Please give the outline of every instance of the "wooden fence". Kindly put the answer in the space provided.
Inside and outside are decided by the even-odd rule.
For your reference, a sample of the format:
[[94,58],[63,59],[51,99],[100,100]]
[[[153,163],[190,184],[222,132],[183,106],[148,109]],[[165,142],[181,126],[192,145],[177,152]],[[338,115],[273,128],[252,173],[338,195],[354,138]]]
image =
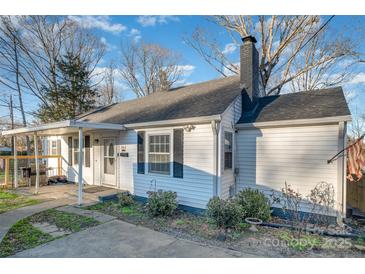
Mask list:
[[365,177],[361,177],[363,178],[360,181],[356,182],[347,182],[347,202],[352,208],[356,208],[363,212],[365,212]]
[[[5,164],[4,168],[5,172],[5,179],[3,187],[7,188],[10,181],[10,160],[14,160],[14,156],[13,155],[11,156],[0,156],[0,159],[4,159],[5,160]],[[57,174],[60,175],[62,174],[62,156],[60,155],[40,155],[36,158],[39,159],[58,158],[57,170]],[[36,157],[34,155],[29,155],[31,156],[25,155],[19,155],[15,158],[18,159],[35,159]]]

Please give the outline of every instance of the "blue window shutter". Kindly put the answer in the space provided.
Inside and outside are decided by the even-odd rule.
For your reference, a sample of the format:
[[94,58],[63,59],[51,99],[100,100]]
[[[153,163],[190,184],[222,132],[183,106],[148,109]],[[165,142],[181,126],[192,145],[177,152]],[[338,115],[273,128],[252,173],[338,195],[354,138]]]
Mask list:
[[139,131],[137,134],[137,173],[142,174],[146,173],[145,172],[145,132],[143,131]]
[[184,133],[183,129],[174,129],[173,136],[173,164],[173,177],[178,178],[183,178],[183,169],[184,163],[183,159],[184,157],[183,153],[184,147],[184,142],[183,133]]

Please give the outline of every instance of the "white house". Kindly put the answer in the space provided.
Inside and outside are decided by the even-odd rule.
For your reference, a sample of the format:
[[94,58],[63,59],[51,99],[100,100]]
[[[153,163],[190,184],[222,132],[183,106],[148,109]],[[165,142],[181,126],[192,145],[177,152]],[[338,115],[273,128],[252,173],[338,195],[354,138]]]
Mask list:
[[[233,76],[154,93],[145,97],[103,107],[79,116],[75,120],[63,121],[30,128],[22,128],[3,132],[4,136],[35,133],[43,137],[51,154],[61,153],[63,157],[62,170],[69,180],[77,182],[81,176],[84,183],[92,185],[101,185],[130,191],[137,196],[146,197],[149,190],[162,189],[176,191],[180,205],[203,210],[212,196],[227,198],[246,187],[257,188],[267,192],[280,191],[286,182],[305,195],[319,182],[325,181],[333,184],[336,192],[336,211],[344,211],[346,202],[345,175],[345,164],[343,156],[329,165],[327,160],[344,148],[347,122],[352,119],[341,87],[322,90],[308,91],[275,96],[266,96],[259,92],[258,52],[255,47],[256,39],[250,36],[242,39],[240,64],[241,68],[240,76]],[[79,153],[79,147],[83,147],[83,153]]]

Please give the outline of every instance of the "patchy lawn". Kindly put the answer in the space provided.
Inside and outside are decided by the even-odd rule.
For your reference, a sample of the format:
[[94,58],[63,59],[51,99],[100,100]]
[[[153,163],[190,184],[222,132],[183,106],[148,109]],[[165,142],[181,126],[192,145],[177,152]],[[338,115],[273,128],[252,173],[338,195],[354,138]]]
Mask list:
[[99,224],[99,222],[92,218],[78,215],[77,214],[62,212],[55,209],[50,209],[45,211],[35,214],[20,221],[13,225],[7,233],[0,244],[0,257],[7,257],[19,252],[45,243],[61,237],[63,236],[52,236],[51,234],[43,232],[42,230],[35,227],[34,224],[42,223],[56,226],[60,231],[64,231],[65,235],[79,231]]
[[240,223],[235,229],[221,230],[206,216],[202,215],[196,215],[182,211],[177,210],[173,216],[169,217],[150,217],[146,212],[143,204],[137,202],[133,205],[129,206],[121,206],[118,202],[109,201],[111,202],[101,203],[88,207],[85,209],[100,211],[106,214],[112,215],[120,219],[134,224],[143,226],[178,237],[202,243],[231,249],[239,251],[250,252],[254,255],[262,257],[365,257],[365,241],[361,239],[355,240],[340,238],[328,237],[312,234],[303,234],[299,240],[295,238],[290,230],[283,228],[279,229],[262,226],[258,227],[258,232],[252,232],[248,229],[249,225],[245,223]]
[[28,197],[3,190],[0,190],[0,214],[5,212],[8,211],[22,207],[23,207],[40,203],[42,201],[38,200],[32,199]]

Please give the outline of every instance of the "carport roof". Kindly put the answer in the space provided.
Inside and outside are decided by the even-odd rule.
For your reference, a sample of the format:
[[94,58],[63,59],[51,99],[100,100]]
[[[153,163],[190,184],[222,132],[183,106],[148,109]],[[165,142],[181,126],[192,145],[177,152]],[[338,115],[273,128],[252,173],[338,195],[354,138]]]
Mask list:
[[57,122],[38,125],[30,127],[25,127],[9,130],[3,131],[2,134],[3,136],[20,135],[26,135],[32,133],[36,133],[40,136],[59,135],[72,133],[76,133],[78,130],[80,128],[92,130],[92,129],[115,130],[123,130],[126,128],[122,125],[109,123],[94,123],[82,121],[72,120],[66,120]]

